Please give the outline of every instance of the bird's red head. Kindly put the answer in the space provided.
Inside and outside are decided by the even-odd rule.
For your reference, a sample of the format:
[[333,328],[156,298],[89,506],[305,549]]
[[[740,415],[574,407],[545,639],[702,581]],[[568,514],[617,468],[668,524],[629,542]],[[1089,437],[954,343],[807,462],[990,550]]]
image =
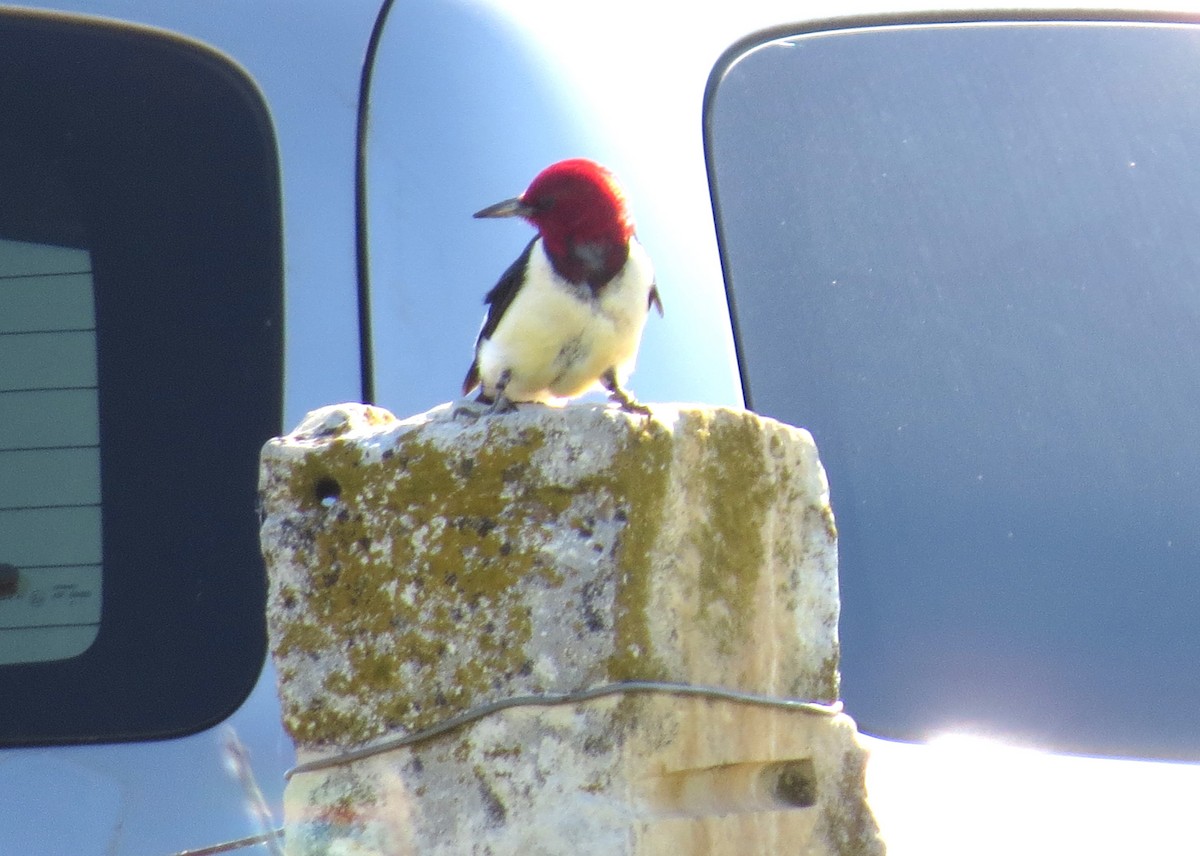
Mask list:
[[537,175],[520,199],[531,211],[525,216],[545,236],[547,232],[568,237],[626,242],[634,231],[634,225],[626,204],[624,193],[610,170],[590,160],[577,158],[556,162]]
[[608,169],[588,159],[574,158],[554,163],[540,172],[520,197],[487,208],[477,213],[476,217],[520,216],[536,226],[544,241],[547,253],[562,276],[574,282],[588,282],[595,286],[602,285],[618,272],[628,257],[628,243],[634,232],[634,224],[619,184]]

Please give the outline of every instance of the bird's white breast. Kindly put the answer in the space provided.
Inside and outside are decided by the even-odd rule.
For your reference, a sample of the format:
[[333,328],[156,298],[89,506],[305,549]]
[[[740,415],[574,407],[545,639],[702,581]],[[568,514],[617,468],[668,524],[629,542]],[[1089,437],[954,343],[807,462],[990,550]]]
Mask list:
[[527,277],[490,337],[480,342],[477,358],[484,389],[490,392],[503,370],[512,372],[506,395],[514,401],[544,400],[576,396],[588,390],[607,369],[615,367],[622,381],[633,368],[646,318],[653,273],[649,257],[636,239],[631,239],[629,257],[620,272],[595,295],[589,287],[575,285],[556,274],[539,239],[531,252]]

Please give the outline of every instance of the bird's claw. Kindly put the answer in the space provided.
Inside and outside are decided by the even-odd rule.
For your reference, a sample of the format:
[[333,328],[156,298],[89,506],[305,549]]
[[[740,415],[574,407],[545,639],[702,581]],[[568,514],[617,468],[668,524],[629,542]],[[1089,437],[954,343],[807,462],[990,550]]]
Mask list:
[[474,422],[487,412],[487,408],[480,408],[476,406],[477,402],[466,402],[458,405],[452,410],[451,418],[455,420],[464,419]]
[[640,403],[622,387],[617,377],[615,369],[610,369],[601,376],[600,381],[609,394],[610,401],[617,403],[623,411],[648,417],[652,415],[650,408]]
[[633,399],[627,399],[627,400],[619,402],[620,408],[623,411],[648,417],[652,416],[651,408]]
[[613,394],[609,399],[616,403],[622,411],[648,417],[652,416],[652,412],[649,407],[624,394],[620,395]]
[[500,415],[517,411],[517,404],[506,396],[500,393],[495,399],[485,413],[489,416]]
[[462,402],[455,407],[452,413],[453,419],[464,418],[473,422],[482,417],[489,417],[517,411],[517,404],[502,392],[498,392],[493,398],[481,392],[474,400]]

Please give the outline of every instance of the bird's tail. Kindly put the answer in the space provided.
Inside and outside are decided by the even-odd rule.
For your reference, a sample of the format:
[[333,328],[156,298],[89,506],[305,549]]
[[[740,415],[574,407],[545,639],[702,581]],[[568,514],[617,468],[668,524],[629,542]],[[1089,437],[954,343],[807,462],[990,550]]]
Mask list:
[[475,387],[479,385],[480,381],[479,367],[477,361],[472,363],[464,379],[462,387],[462,395],[465,396],[471,392]]

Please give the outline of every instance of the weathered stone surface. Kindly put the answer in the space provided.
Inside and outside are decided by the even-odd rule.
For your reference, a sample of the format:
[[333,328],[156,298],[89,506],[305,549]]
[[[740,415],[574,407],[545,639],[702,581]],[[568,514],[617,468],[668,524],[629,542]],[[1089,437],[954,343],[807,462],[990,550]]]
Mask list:
[[[270,574],[269,626],[286,722],[304,761],[347,746],[424,729],[480,704],[520,695],[568,692],[628,679],[713,685],[767,695],[832,701],[838,697],[836,536],[823,469],[808,433],[738,410],[655,406],[652,419],[601,406],[529,407],[498,417],[454,419],[448,406],[401,422],[378,408],[343,405],[314,412],[290,435],[267,444],[262,457],[263,547]],[[562,706],[508,709],[423,743],[330,771],[296,776],[288,788],[289,853],[554,854],[747,853],[881,853],[862,787],[862,757],[851,720],[721,700],[638,694]]]

